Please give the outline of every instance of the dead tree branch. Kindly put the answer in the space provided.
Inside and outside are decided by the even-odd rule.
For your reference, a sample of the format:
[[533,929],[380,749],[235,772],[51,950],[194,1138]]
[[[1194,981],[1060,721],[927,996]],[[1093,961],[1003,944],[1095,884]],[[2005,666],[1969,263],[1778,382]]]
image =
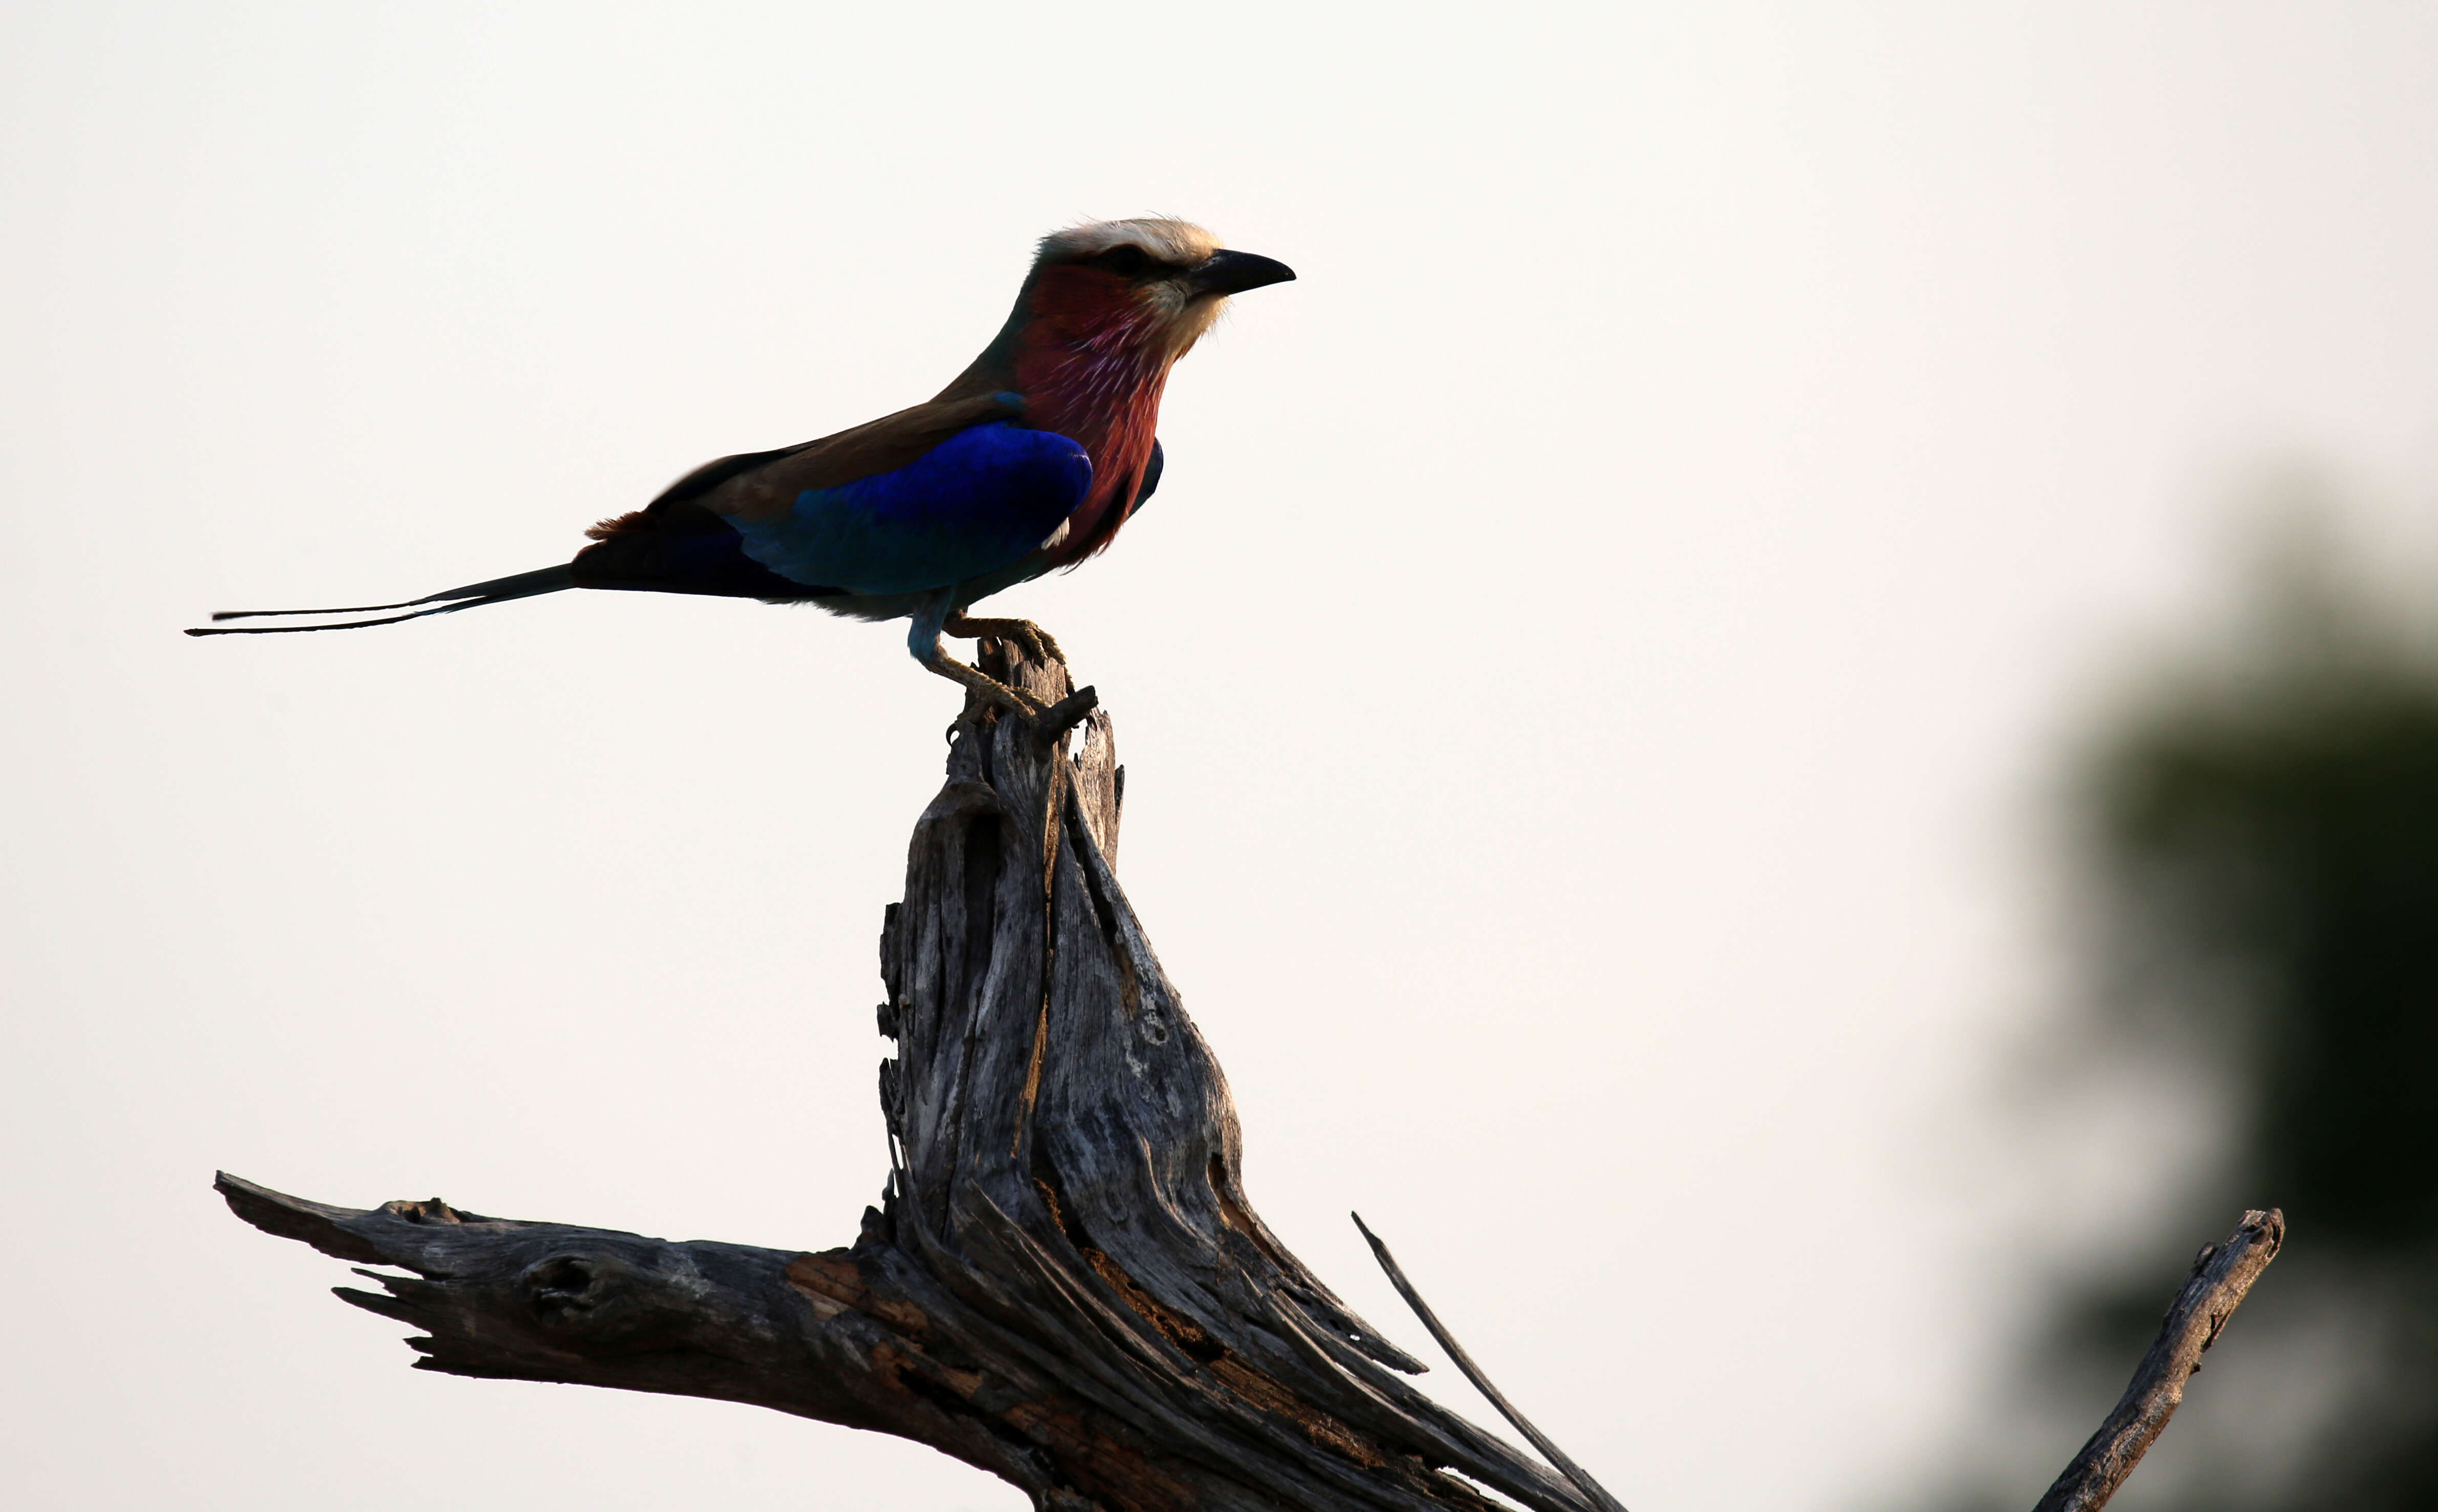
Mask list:
[[1387,1246],[1356,1214],[1351,1216],[1391,1284],[1464,1376],[1539,1452],[1606,1512],[1626,1512],[1612,1495],[1524,1416],[1493,1383],[1434,1313],[1397,1263]]
[[881,1030],[898,1043],[879,1080],[893,1159],[885,1199],[852,1247],[813,1254],[483,1218],[434,1201],[357,1210],[301,1201],[223,1175],[219,1189],[248,1222],[367,1266],[381,1291],[341,1289],[345,1300],[422,1329],[420,1369],[733,1399],[921,1441],[1026,1489],[1044,1509],[1492,1509],[1484,1486],[1537,1512],[1610,1512],[1615,1505],[1433,1402],[1404,1379],[1422,1367],[1357,1317],[1266,1230],[1241,1187],[1237,1119],[1220,1069],[1179,1001],[1113,872],[1122,789],[1107,716],[1057,665],[999,642],[984,647],[986,670],[1053,708],[1030,723],[970,708],[954,731],[945,785],[915,824],[904,899],[885,913]]
[[2254,1282],[2279,1252],[2286,1233],[2281,1210],[2248,1210],[2233,1234],[2199,1252],[2188,1279],[2168,1309],[2159,1333],[2114,1409],[2038,1503],[2035,1512],[2096,1512],[2108,1503],[2164,1429],[2182,1400],[2184,1385]]
[[[972,706],[954,729],[945,784],[915,824],[903,899],[884,915],[880,1029],[898,1047],[879,1072],[892,1162],[884,1198],[851,1247],[810,1253],[481,1217],[431,1199],[357,1210],[301,1200],[223,1174],[217,1186],[240,1219],[360,1265],[380,1290],[337,1289],[345,1301],[419,1329],[417,1367],[467,1376],[556,1381],[731,1400],[910,1438],[1000,1477],[1056,1512],[1493,1512],[1485,1486],[1535,1512],[1622,1512],[1616,1499],[1522,1418],[1475,1368],[1373,1238],[1389,1277],[1474,1381],[1559,1468],[1553,1470],[1438,1405],[1404,1379],[1423,1368],[1353,1313],[1266,1229],[1243,1191],[1237,1119],[1222,1072],[1166,976],[1113,871],[1123,787],[1107,714],[1054,663],[985,642],[983,669],[1048,708],[1032,722]],[[2200,1353],[2277,1246],[2281,1220],[2259,1213],[2198,1268],[2126,1399],[2040,1507],[2096,1509],[2159,1432]]]

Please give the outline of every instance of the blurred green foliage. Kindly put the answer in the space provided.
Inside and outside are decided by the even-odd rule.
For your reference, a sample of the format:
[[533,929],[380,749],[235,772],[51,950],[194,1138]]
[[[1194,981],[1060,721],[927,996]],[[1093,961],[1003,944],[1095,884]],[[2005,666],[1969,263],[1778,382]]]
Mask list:
[[2143,730],[2114,757],[2104,799],[2103,828],[2123,882],[2173,882],[2179,905],[2161,919],[2193,953],[2236,958],[2244,991],[2178,998],[2184,1011],[2217,1019],[2242,1057],[2245,1114],[2230,1173],[2253,1191],[2275,1192],[2313,1248],[2341,1246],[2371,1257],[2416,1249],[2438,1231],[2438,683],[2414,665],[2393,663],[2337,669],[2330,679],[2258,688],[2256,704]]
[[[2208,1438],[2205,1466],[2137,1499],[2145,1506],[2371,1512],[2438,1508],[2438,667],[2413,613],[2342,584],[2325,566],[2288,564],[2237,647],[2155,684],[2095,749],[2084,788],[2090,874],[2104,908],[2099,940],[2114,993],[2104,1043],[2203,1071],[2227,1119],[2208,1169],[2166,1215],[2180,1244],[2217,1232],[2244,1205],[2282,1205],[2291,1239],[2196,1391],[2225,1380],[2219,1362],[2242,1349],[2252,1379],[2270,1383],[2245,1405],[2291,1416]],[[2086,1398],[2097,1380],[2121,1381],[2149,1338],[2175,1277],[2146,1260],[2069,1293],[2056,1314],[2045,1359],[2055,1381]]]

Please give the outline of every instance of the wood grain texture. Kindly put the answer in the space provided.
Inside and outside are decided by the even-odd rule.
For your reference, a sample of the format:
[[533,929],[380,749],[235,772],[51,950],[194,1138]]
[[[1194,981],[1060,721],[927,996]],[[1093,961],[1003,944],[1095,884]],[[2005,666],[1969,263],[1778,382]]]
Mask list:
[[2115,1407],[2038,1503],[2035,1512],[2095,1512],[2114,1495],[2182,1402],[2184,1385],[2252,1285],[2283,1246],[2286,1226],[2281,1210],[2248,1210],[2233,1234],[2199,1252],[2188,1279],[2168,1309],[2159,1333]]
[[[898,1050],[881,1068],[880,1095],[892,1154],[886,1193],[853,1247],[815,1254],[479,1217],[434,1200],[358,1210],[303,1201],[223,1174],[218,1187],[239,1218],[362,1266],[380,1290],[340,1289],[344,1300],[421,1329],[419,1369],[724,1398],[915,1439],[998,1476],[1059,1510],[1494,1508],[1485,1486],[1536,1512],[1602,1512],[1615,1505],[1425,1398],[1404,1377],[1423,1368],[1354,1314],[1264,1227],[1242,1187],[1238,1123],[1225,1080],[1114,876],[1122,788],[1108,714],[1076,698],[1077,737],[971,707],[955,728],[945,784],[915,823],[903,898],[884,914],[880,1024]],[[1072,693],[1065,668],[988,641],[980,659],[992,675],[1053,705]]]
[[[1428,1399],[1404,1378],[1423,1368],[1352,1311],[1264,1227],[1242,1187],[1238,1123],[1223,1073],[1164,972],[1114,874],[1124,784],[1108,714],[1056,664],[985,640],[981,668],[1052,708],[1034,722],[971,704],[954,729],[945,782],[914,825],[903,900],[884,913],[880,1030],[897,1043],[878,1080],[892,1159],[883,1200],[850,1248],[811,1253],[487,1218],[431,1199],[357,1210],[297,1199],[222,1173],[217,1187],[240,1219],[358,1265],[380,1289],[338,1288],[344,1300],[420,1329],[417,1367],[467,1376],[556,1381],[733,1400],[919,1441],[1022,1487],[1044,1512],[1493,1511],[1485,1486],[1535,1512],[1622,1512],[1616,1501],[1504,1401],[1365,1229],[1391,1280],[1478,1386],[1561,1469],[1549,1468]],[[2039,1512],[2096,1512],[2164,1428],[2200,1356],[2284,1239],[2283,1218],[2253,1211],[2224,1243],[2205,1249],[2122,1401],[2040,1503]]]

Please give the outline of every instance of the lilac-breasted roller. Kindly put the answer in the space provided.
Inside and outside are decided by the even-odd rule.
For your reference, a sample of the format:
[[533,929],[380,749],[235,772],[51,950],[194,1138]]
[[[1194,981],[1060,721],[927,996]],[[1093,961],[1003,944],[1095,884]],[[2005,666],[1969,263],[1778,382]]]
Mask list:
[[680,478],[643,509],[600,522],[571,562],[388,605],[316,610],[222,612],[214,621],[281,615],[413,612],[331,624],[195,628],[188,635],[290,633],[385,624],[575,588],[706,594],[815,605],[873,622],[910,616],[910,651],[925,667],[1029,715],[1037,702],[944,654],[941,636],[1004,635],[1055,657],[1055,643],[1026,621],[970,619],[963,611],[982,597],[1103,551],[1158,484],[1163,460],[1155,427],[1168,370],[1211,326],[1228,296],[1296,276],[1271,258],[1222,249],[1208,231],[1177,220],[1151,219],[1086,223],[1044,237],[1005,325],[965,371],[930,401],[797,447],[720,458]]

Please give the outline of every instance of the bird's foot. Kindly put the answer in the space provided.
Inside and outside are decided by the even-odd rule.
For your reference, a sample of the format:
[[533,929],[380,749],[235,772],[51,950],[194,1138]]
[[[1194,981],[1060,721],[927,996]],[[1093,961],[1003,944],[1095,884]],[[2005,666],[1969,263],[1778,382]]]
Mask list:
[[975,618],[957,614],[949,617],[943,626],[945,633],[963,639],[996,637],[1010,641],[1020,646],[1036,661],[1065,663],[1067,659],[1057,642],[1048,632],[1031,621],[1008,618]]
[[975,702],[1001,707],[1028,719],[1039,714],[1046,707],[1040,699],[999,681],[978,669],[941,654],[922,662],[928,670],[958,683],[968,691],[969,707]]
[[1085,719],[1098,704],[1096,689],[1086,686],[1051,704],[1000,682],[977,669],[942,655],[923,663],[928,670],[959,683],[968,691],[967,715],[972,714],[978,707],[997,706],[1013,712],[1029,726],[1034,739],[1047,747]]

